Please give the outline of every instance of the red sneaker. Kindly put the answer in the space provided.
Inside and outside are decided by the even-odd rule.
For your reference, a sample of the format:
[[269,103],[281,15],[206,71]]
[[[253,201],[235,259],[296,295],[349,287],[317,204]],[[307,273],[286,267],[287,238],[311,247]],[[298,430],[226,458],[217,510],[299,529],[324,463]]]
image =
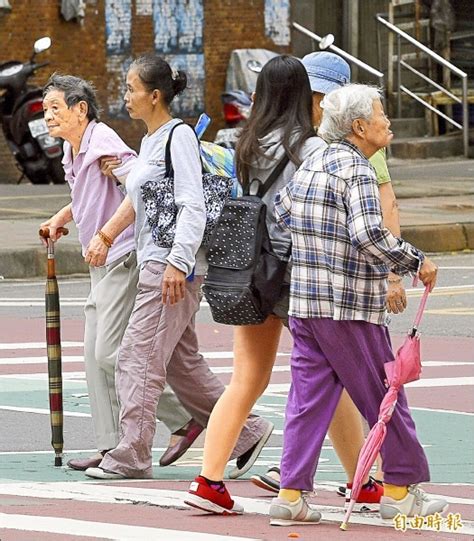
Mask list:
[[215,514],[232,515],[242,514],[244,510],[242,506],[232,500],[229,493],[224,485],[221,489],[216,489],[209,485],[205,478],[198,476],[191,484],[187,496],[183,502],[188,505],[207,512]]
[[[381,498],[384,494],[384,490],[382,486],[375,482],[371,478],[368,483],[362,486],[354,508],[354,512],[373,512],[378,511]],[[347,483],[345,507],[349,506],[351,495],[352,483]]]

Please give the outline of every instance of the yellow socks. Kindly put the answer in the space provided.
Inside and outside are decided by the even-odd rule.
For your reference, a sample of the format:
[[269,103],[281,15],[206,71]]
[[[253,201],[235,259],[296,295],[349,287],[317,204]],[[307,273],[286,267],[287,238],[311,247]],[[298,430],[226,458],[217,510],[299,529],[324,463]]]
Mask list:
[[408,490],[406,486],[402,486],[392,485],[384,482],[384,495],[391,498],[395,500],[400,500],[404,498],[408,494]]
[[300,490],[290,489],[280,489],[278,498],[282,498],[292,503],[297,501],[301,496],[301,492]]

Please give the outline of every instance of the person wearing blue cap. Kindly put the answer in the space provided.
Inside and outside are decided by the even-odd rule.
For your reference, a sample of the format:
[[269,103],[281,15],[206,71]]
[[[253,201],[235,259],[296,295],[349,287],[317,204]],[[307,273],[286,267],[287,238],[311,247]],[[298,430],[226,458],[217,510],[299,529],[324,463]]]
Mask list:
[[[351,489],[360,450],[364,442],[364,437],[361,416],[347,392],[343,392],[329,429],[329,437],[348,477],[347,489]],[[302,62],[308,75],[313,96],[313,125],[317,128],[321,122],[322,112],[320,104],[325,95],[350,83],[351,73],[349,64],[341,57],[333,53],[324,51],[311,53],[302,58]],[[398,209],[385,158],[385,149],[380,149],[369,159],[376,172],[385,226],[396,236],[400,238],[400,230]],[[378,504],[383,493],[381,485],[382,471],[375,473],[378,483],[372,477],[368,479],[359,495],[356,510],[361,511],[368,511]],[[387,310],[393,313],[400,313],[406,308],[406,296],[401,277],[391,272],[388,279]],[[269,469],[266,474],[254,474],[251,479],[257,486],[277,493],[280,486],[280,469],[275,466]],[[347,487],[340,487],[338,493],[344,495]]]

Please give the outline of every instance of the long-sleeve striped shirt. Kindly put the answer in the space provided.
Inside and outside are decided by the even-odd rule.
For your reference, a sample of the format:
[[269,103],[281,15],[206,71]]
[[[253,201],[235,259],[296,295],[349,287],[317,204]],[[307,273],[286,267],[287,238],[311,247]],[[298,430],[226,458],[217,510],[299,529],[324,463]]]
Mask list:
[[277,196],[275,210],[279,224],[290,229],[292,238],[292,267],[289,316],[303,318],[331,318],[335,320],[362,320],[377,324],[386,324],[385,299],[389,269],[400,275],[417,272],[425,255],[407,242],[395,237],[383,226],[378,187],[374,169],[356,146],[345,140],[328,145],[326,149],[317,151],[304,162],[293,178]]

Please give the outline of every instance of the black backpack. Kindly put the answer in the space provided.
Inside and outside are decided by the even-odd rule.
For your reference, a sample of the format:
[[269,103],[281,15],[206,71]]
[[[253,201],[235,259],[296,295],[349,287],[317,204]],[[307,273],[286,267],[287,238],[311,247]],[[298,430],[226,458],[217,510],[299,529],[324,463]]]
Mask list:
[[265,221],[267,209],[261,198],[281,174],[289,161],[287,154],[282,158],[263,186],[259,180],[252,181],[260,183],[256,195],[245,195],[239,198],[228,200],[224,206],[208,246],[207,256],[209,267],[204,281],[203,290],[211,310],[215,322],[232,325],[245,325],[262,323],[272,311],[280,295],[290,252],[283,258],[273,251]]

